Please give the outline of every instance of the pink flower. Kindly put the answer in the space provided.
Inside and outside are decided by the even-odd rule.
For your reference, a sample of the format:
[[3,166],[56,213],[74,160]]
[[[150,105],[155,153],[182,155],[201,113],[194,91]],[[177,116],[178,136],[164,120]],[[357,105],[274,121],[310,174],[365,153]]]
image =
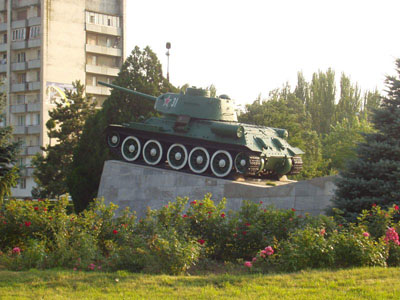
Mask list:
[[257,259],[255,256],[253,259],[252,257],[252,262],[254,263]]
[[114,233],[115,235],[119,233],[118,232],[115,228],[113,231],[113,235]]
[[265,251],[265,254],[269,256],[273,254],[274,252],[273,248],[271,246],[267,246],[263,251]]
[[261,204],[263,204],[263,201],[258,202]]
[[390,228],[386,231],[386,235],[384,241],[388,243],[390,241],[397,245],[400,245],[399,238],[399,236],[394,227]]
[[223,219],[225,217],[225,213],[223,213],[220,215]]
[[242,234],[245,235],[247,234],[247,231],[243,231]]
[[35,206],[37,207],[34,207],[34,210],[37,211],[39,210],[39,207]]
[[371,235],[367,232],[364,232],[363,235],[364,237],[368,237]]
[[16,247],[12,249],[12,253],[16,254],[20,254],[21,251],[19,247]]
[[195,201],[190,202],[191,205],[196,205],[198,203]]
[[184,213],[183,218],[187,218],[188,216],[189,215],[185,214]]
[[199,239],[197,242],[201,245],[203,245],[205,242],[205,240],[203,239]]
[[247,260],[244,264],[245,266],[251,268],[252,266],[252,262],[248,261]]
[[372,203],[372,207],[376,207],[377,205],[375,202],[373,205]]
[[92,263],[87,267],[91,270],[94,270],[96,266],[96,265]]
[[75,271],[77,271],[77,268],[75,267],[72,269]]
[[322,228],[320,231],[320,235],[324,236],[326,232],[325,228]]
[[245,222],[245,226],[249,227],[251,224],[247,222],[246,224]]
[[27,227],[31,226],[31,222],[30,221],[26,221],[25,224],[26,228]]
[[399,210],[399,206],[397,205],[395,205],[394,208],[394,210],[398,211]]
[[263,258],[265,258],[267,253],[268,252],[264,249],[265,250],[260,251],[260,256]]
[[290,209],[294,212],[297,210],[294,208]]

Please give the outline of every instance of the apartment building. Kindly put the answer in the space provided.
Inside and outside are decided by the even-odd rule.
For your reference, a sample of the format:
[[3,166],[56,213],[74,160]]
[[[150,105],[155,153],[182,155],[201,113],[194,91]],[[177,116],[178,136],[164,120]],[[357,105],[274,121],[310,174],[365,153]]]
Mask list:
[[48,111],[52,109],[60,98],[65,97],[64,88],[72,88],[72,81],[79,80],[86,84],[86,92],[94,96],[99,104],[110,94],[108,88],[96,85],[99,80],[110,82],[116,77],[125,57],[125,22],[126,0],[0,0],[0,79],[4,82],[0,88],[7,96],[7,105],[3,125],[12,125],[14,129],[14,139],[23,143],[18,162],[22,170],[22,176],[17,187],[11,190],[14,197],[29,197],[34,183],[32,176],[33,170],[30,164],[32,157],[40,151],[40,147],[49,144],[45,124],[49,118]]

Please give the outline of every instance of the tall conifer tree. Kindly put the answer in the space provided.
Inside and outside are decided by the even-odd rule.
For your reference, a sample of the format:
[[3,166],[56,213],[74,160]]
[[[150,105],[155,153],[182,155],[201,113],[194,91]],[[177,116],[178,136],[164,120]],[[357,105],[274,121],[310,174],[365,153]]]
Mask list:
[[341,209],[344,213],[344,217],[351,221],[355,220],[357,214],[364,209],[368,209],[374,204],[380,205],[384,207],[389,207],[400,202],[400,58],[396,62],[397,76],[388,76],[386,80],[386,84],[388,88],[388,93],[386,97],[382,99],[381,107],[375,111],[372,119],[374,126],[377,131],[373,133],[366,134],[364,143],[359,144],[357,151],[357,158],[349,163],[347,169],[342,172],[337,184],[337,188],[335,196],[333,200],[335,207]]

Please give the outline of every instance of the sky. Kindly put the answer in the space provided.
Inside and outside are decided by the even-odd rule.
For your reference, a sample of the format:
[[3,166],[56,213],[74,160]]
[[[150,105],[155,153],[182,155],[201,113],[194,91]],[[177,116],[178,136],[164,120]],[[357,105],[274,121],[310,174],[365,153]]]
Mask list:
[[167,68],[166,42],[171,42],[169,70],[171,83],[176,86],[187,84],[204,88],[213,84],[217,90],[217,94],[227,94],[239,104],[252,103],[260,94],[263,99],[268,97],[269,91],[282,87],[287,81],[294,89],[297,81],[297,72],[302,71],[307,81],[311,81],[313,73],[331,68],[335,71],[338,84],[342,73],[346,75],[364,91],[377,89],[382,92],[385,88],[384,81],[386,75],[395,75],[395,59],[400,57],[400,25],[398,15],[400,8],[400,0],[273,0],[204,0],[200,1],[186,0],[127,0],[127,54],[131,52],[136,45],[142,48],[149,46],[157,55],[162,65],[165,77]]

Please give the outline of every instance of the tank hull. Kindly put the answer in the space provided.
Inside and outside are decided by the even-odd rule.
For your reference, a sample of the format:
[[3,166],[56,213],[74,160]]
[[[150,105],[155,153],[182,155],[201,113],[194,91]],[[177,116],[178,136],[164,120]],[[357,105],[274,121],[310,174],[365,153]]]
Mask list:
[[105,131],[108,147],[117,155],[124,160],[129,162],[169,168],[199,174],[227,178],[231,178],[236,174],[266,178],[273,178],[300,173],[302,164],[300,155],[304,152],[297,148],[290,146],[283,137],[284,132],[279,129],[251,125],[234,122],[223,122],[204,120],[166,118],[150,118],[143,123],[133,122],[120,125],[109,125]]

